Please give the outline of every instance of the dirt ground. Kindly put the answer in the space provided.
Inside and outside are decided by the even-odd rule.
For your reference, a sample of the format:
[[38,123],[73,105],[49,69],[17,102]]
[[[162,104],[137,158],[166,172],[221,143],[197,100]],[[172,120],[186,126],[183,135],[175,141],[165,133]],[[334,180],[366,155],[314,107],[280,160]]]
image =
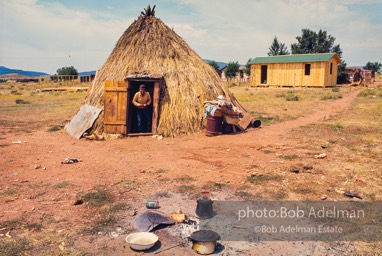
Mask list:
[[[189,216],[194,215],[197,196],[204,190],[209,190],[213,199],[228,200],[248,199],[259,200],[319,200],[324,193],[331,200],[345,200],[342,196],[334,191],[335,185],[327,186],[332,180],[335,184],[338,176],[319,172],[295,174],[288,171],[294,166],[312,166],[319,171],[321,165],[335,165],[337,151],[318,146],[328,141],[316,136],[316,149],[302,147],[303,138],[298,135],[299,129],[330,119],[351,111],[361,90],[354,89],[335,100],[317,103],[313,111],[297,118],[257,129],[250,129],[242,134],[207,137],[203,131],[198,134],[160,140],[150,137],[128,137],[123,139],[102,141],[75,140],[62,130],[48,133],[46,125],[29,133],[12,133],[4,126],[0,126],[3,131],[0,150],[0,184],[1,188],[0,223],[0,241],[15,252],[6,255],[140,255],[145,253],[132,251],[123,239],[134,230],[131,224],[135,214],[145,211],[144,201],[149,198],[159,200],[163,212],[169,213],[180,208]],[[262,242],[227,242],[221,241],[216,255],[354,255],[358,250],[355,242],[288,242],[284,241]],[[156,230],[161,242],[145,254],[166,255],[195,255],[189,242],[173,236],[167,229]],[[271,174],[279,176],[265,184],[251,183],[247,177],[253,174]],[[293,190],[294,186],[310,187],[315,184],[314,191],[300,192]],[[77,164],[61,164],[68,157],[81,159]],[[372,200],[381,200],[381,193],[376,187]],[[327,159],[313,158],[314,153],[327,153]],[[99,205],[91,196],[103,196]],[[74,205],[75,200],[83,198],[84,204]],[[375,171],[381,173],[380,164]],[[376,182],[380,187],[380,178]],[[165,250],[174,245],[179,246]],[[286,191],[286,195],[279,192]]]

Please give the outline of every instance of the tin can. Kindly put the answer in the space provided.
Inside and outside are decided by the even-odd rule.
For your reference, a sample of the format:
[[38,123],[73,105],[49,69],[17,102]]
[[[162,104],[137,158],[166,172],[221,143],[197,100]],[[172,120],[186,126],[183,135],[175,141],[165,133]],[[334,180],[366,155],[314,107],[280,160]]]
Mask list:
[[146,207],[150,209],[154,209],[159,208],[159,201],[157,200],[152,200],[148,199],[147,201],[146,199]]

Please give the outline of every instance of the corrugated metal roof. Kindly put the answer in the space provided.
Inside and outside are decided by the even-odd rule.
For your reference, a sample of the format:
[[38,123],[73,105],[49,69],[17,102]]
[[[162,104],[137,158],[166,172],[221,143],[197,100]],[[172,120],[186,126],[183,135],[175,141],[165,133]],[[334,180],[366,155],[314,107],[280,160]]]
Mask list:
[[86,104],[80,108],[80,109],[78,113],[74,116],[70,122],[66,124],[65,129],[67,133],[68,133],[72,136],[77,139],[80,139],[84,132],[92,126],[94,122],[97,118],[102,110],[102,109]]
[[278,63],[286,63],[307,62],[314,62],[329,61],[333,56],[337,56],[338,59],[338,57],[336,53],[323,53],[319,54],[307,54],[285,55],[274,56],[264,57],[257,57],[250,62],[249,64],[259,64]]

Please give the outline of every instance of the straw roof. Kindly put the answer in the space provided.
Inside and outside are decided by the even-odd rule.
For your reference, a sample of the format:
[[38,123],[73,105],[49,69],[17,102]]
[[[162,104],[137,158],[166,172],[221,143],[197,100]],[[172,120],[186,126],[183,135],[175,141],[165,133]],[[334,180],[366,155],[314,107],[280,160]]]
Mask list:
[[[203,106],[203,101],[214,99],[219,95],[223,95],[239,108],[244,110],[224,85],[214,69],[193,51],[185,41],[170,28],[152,14],[147,16],[143,14],[130,25],[120,38],[112,52],[102,67],[97,73],[86,101],[91,105],[103,108],[104,80],[123,80],[130,74],[142,73],[149,74],[161,74],[165,82],[165,89],[160,98],[158,133],[167,136],[175,136],[197,132],[202,128]],[[92,128],[92,132],[103,133],[103,116],[101,115]]]

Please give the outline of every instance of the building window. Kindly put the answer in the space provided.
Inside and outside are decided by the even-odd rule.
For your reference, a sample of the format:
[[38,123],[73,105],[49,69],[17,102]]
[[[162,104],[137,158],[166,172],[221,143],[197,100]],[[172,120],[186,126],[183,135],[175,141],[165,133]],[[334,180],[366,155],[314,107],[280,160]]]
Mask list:
[[333,65],[333,63],[330,63],[330,75],[332,75]]
[[311,64],[305,64],[305,75],[308,76],[310,75]]

